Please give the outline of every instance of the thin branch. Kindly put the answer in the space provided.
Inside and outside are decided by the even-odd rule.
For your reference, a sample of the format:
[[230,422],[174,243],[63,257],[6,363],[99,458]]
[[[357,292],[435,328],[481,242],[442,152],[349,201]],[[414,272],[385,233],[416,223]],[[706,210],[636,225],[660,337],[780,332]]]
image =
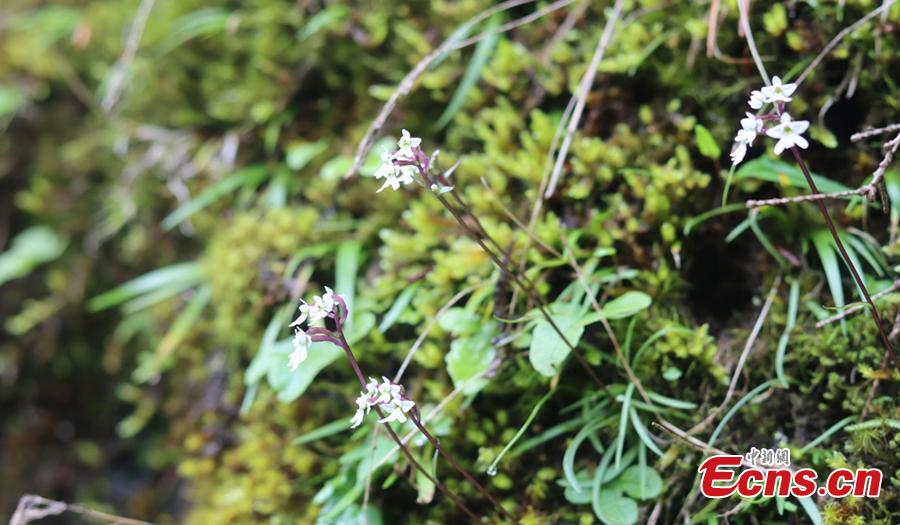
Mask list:
[[72,504],[45,498],[38,495],[27,494],[20,498],[16,509],[8,525],[25,525],[33,521],[69,512],[86,516],[105,522],[121,525],[154,525],[149,522],[128,518],[90,509],[78,504]]
[[844,198],[856,196],[863,196],[871,202],[875,202],[876,198],[880,197],[883,211],[888,214],[889,202],[883,189],[883,180],[887,169],[892,162],[897,151],[900,147],[900,133],[893,139],[883,144],[883,152],[884,156],[873,173],[871,181],[854,190],[850,190],[827,193],[815,193],[806,195],[759,200],[750,200],[745,203],[748,208],[757,208],[772,205],[782,205],[791,203],[810,202]]
[[[815,324],[816,328],[821,328],[829,324],[839,321],[856,313],[866,308],[867,304],[860,304],[849,308],[836,315],[820,321]],[[900,280],[895,280],[891,286],[884,290],[873,295],[871,299],[876,300],[900,290]]]
[[593,56],[588,68],[582,77],[578,87],[578,91],[575,96],[577,100],[568,123],[566,134],[563,140],[545,196],[547,199],[553,195],[564,163],[575,132],[577,128],[600,63],[613,35],[613,30],[620,17],[623,0],[616,0],[611,13],[608,18],[605,26],[599,39]]
[[120,98],[128,68],[130,67],[135,57],[150,13],[156,0],[142,0],[130,28],[123,51],[114,66],[110,74],[107,89],[101,103],[102,109],[107,112],[111,111]]
[[900,123],[896,123],[880,128],[871,128],[851,135],[850,140],[853,142],[857,142],[867,138],[895,131],[900,130]]

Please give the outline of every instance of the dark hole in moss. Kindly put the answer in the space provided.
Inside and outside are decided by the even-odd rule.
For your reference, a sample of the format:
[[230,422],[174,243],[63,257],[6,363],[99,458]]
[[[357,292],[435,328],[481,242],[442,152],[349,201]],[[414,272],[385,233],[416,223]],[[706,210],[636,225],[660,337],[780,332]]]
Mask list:
[[725,322],[734,314],[742,312],[750,306],[757,280],[752,270],[752,252],[747,242],[743,238],[739,238],[730,243],[726,243],[725,238],[731,228],[723,224],[713,224],[699,231],[687,239],[684,252],[685,256],[683,274],[689,285],[689,304],[692,312],[702,322],[711,322],[714,326]]
[[834,103],[825,115],[825,125],[836,137],[840,146],[846,145],[850,143],[850,136],[860,130],[865,120],[867,111],[867,107],[856,96],[849,99],[840,99]]

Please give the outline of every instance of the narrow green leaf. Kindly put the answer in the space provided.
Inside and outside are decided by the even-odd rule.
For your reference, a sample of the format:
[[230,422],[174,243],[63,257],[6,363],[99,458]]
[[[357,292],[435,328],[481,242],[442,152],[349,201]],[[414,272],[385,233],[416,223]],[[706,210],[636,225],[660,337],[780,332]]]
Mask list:
[[164,291],[172,291],[176,293],[191,287],[200,282],[203,277],[199,262],[192,261],[173,265],[155,270],[127,282],[91,299],[88,304],[90,310],[97,311],[112,307],[139,296],[153,292]]
[[50,228],[45,226],[34,226],[19,232],[12,241],[10,248],[6,251],[0,254],[0,285],[10,280],[25,276],[39,265],[56,259],[61,256],[66,247],[66,243]]
[[306,444],[312,442],[346,431],[349,427],[348,420],[344,419],[340,419],[321,426],[311,431],[301,435],[291,441],[291,445],[297,446]]
[[383,318],[378,330],[382,333],[386,332],[393,325],[406,309],[417,291],[419,284],[417,283],[410,286],[406,287],[398,297]]
[[821,229],[814,232],[810,237],[820,259],[833,300],[836,307],[840,307],[844,306],[845,302],[841,278],[840,266],[835,251],[835,246],[829,231],[825,229]]
[[804,496],[796,498],[812,522],[813,525],[823,525],[823,520],[814,501],[808,496]]
[[783,388],[789,387],[784,372],[784,362],[785,354],[790,335],[795,325],[799,303],[799,280],[793,279],[790,284],[790,288],[788,306],[788,318],[783,332],[779,339],[778,345],[776,351],[776,375]]
[[620,467],[622,453],[624,448],[625,438],[627,431],[627,423],[631,400],[634,389],[634,383],[629,383],[627,387],[623,398],[619,422],[618,432],[616,441],[615,464],[616,468]]
[[166,38],[160,45],[159,54],[166,54],[190,40],[197,37],[216,34],[224,31],[232,14],[228,9],[212,7],[195,11],[183,16],[175,21]]
[[[735,180],[756,179],[776,183],[782,186],[791,186],[797,188],[808,189],[807,181],[802,171],[796,166],[783,161],[766,157],[760,157],[745,163],[737,170]],[[852,190],[851,188],[820,175],[812,173],[812,177],[818,189],[826,193]]]
[[663,453],[652,439],[651,435],[641,421],[637,411],[632,407],[629,412],[632,424],[641,440],[648,448],[659,456],[663,456]]
[[298,43],[301,43],[307,39],[324,30],[334,26],[345,18],[351,12],[347,7],[338,5],[333,5],[324,8],[314,15],[298,30],[296,35]]
[[[465,72],[450,101],[434,125],[435,130],[443,129],[459,111],[465,103],[470,92],[480,77],[482,70],[489,59],[499,37],[499,33],[490,35],[478,42]],[[499,14],[490,18],[486,25],[486,31],[490,31],[499,25],[502,18]]]
[[170,230],[197,212],[203,209],[224,196],[242,187],[257,187],[267,175],[267,168],[262,165],[252,165],[237,171],[216,182],[176,209],[163,219],[161,225],[166,230]]

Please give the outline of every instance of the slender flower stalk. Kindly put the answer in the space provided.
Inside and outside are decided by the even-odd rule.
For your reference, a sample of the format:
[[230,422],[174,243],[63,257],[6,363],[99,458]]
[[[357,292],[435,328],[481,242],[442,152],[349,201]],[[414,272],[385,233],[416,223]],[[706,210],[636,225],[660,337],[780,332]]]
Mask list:
[[[403,130],[404,138],[398,143],[399,151],[387,157],[392,165],[402,167],[414,166],[417,172],[416,182],[432,191],[441,204],[446,208],[460,225],[491,259],[493,263],[536,303],[538,309],[545,320],[558,335],[585,371],[599,388],[606,389],[606,387],[590,366],[570,342],[549,313],[546,302],[536,290],[536,285],[522,272],[515,271],[499,254],[504,251],[487,231],[478,218],[449,181],[449,172],[438,172],[433,175],[430,168],[433,164],[420,146],[421,140],[409,137],[408,131]],[[449,202],[444,194],[448,194],[453,198],[455,205]],[[465,219],[464,214],[471,218],[471,223]]]
[[[862,293],[878,330],[880,337],[887,350],[887,353],[897,367],[897,360],[890,339],[884,330],[878,310],[865,285],[848,254],[838,233],[823,200],[819,199],[816,203],[841,254],[843,260],[850,271],[856,284]],[[813,194],[820,194],[797,146],[792,146],[791,150],[795,159],[802,171]]]
[[[326,288],[327,293],[321,297],[315,297],[312,305],[303,302],[299,308],[301,315],[291,325],[295,330],[295,352],[289,357],[289,365],[294,370],[306,358],[309,342],[328,341],[343,350],[359,382],[362,391],[356,401],[357,410],[350,422],[352,428],[359,427],[370,410],[375,411],[388,433],[412,465],[474,521],[480,521],[476,514],[463,503],[460,498],[440,482],[418,462],[389,423],[396,422],[404,423],[410,419],[436,449],[452,466],[505,516],[515,522],[514,516],[502,506],[498,500],[453,458],[427,430],[420,421],[415,402],[406,397],[403,387],[383,377],[381,383],[371,378],[368,382],[343,332],[343,326],[350,315],[344,297]],[[299,326],[308,319],[311,323],[331,318],[335,326],[333,331],[323,327],[310,327],[304,332]],[[297,340],[304,342],[304,351],[298,351]]]
[[[751,92],[748,102],[751,108],[760,110],[770,103],[773,108],[767,113],[757,116],[747,113],[747,118],[741,120],[741,130],[738,131],[731,154],[732,163],[736,165],[742,161],[749,147],[758,134],[778,140],[773,149],[778,156],[789,149],[800,168],[813,195],[815,201],[846,266],[848,267],[856,285],[862,293],[868,306],[888,355],[897,364],[892,345],[885,331],[877,308],[869,293],[865,284],[848,254],[826,206],[811,174],[799,150],[808,148],[809,143],[802,135],[809,127],[809,122],[804,120],[794,120],[786,110],[786,105],[797,88],[797,83],[784,83],[777,75],[772,80],[772,84]],[[769,128],[765,128],[766,122],[779,122]],[[874,200],[874,191],[870,198]]]

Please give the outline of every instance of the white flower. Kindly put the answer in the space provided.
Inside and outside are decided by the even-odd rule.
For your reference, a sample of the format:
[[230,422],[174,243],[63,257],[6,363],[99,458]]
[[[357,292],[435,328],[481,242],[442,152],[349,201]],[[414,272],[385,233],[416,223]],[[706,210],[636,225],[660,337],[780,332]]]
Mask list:
[[375,406],[387,414],[380,422],[386,422],[397,421],[403,423],[407,421],[407,415],[416,404],[404,396],[402,386],[391,382],[387,377],[382,377],[381,383],[370,377],[364,389],[356,399],[357,410],[351,420],[352,428],[355,428],[361,424],[366,414]]
[[414,176],[417,171],[416,167],[412,165],[397,165],[394,161],[401,152],[393,154],[386,152],[381,155],[382,164],[376,171],[374,175],[376,179],[385,179],[384,184],[375,192],[380,192],[389,186],[396,191],[401,185],[405,185],[414,182]]
[[756,109],[761,109],[763,105],[766,101],[764,96],[762,92],[758,90],[755,90],[751,92],[750,98],[748,102],[751,108]]
[[373,175],[377,179],[386,178],[390,176],[396,176],[396,167],[393,161],[394,155],[385,150],[380,156],[382,163]]
[[326,293],[321,296],[314,297],[312,306],[301,300],[301,304],[298,308],[301,314],[288,326],[294,327],[302,324],[308,317],[310,326],[311,325],[329,316],[334,310],[336,302],[335,297],[339,294],[335,294],[330,288],[325,286]]
[[808,147],[808,141],[800,135],[809,128],[809,122],[804,120],[793,121],[788,113],[782,113],[780,123],[767,131],[768,136],[779,139],[774,148],[775,154],[780,154],[786,149],[796,146],[804,149]]
[[748,147],[747,143],[743,142],[736,142],[730,154],[732,165],[737,165],[742,161],[746,154]]
[[742,129],[739,130],[735,138],[735,144],[730,154],[733,166],[739,164],[743,159],[749,146],[751,146],[754,140],[763,129],[764,122],[751,113],[747,112],[747,117],[741,120]]
[[395,191],[399,189],[401,185],[406,185],[415,181],[412,174],[416,169],[412,166],[397,166],[397,171],[392,175],[387,176],[384,183],[376,192],[377,193],[382,191],[389,186]]
[[319,312],[324,312],[323,318],[333,312],[336,303],[335,298],[336,294],[329,287],[325,286],[326,293],[321,296],[314,297],[314,303]]
[[388,412],[387,416],[379,420],[380,423],[389,423],[393,421],[404,423],[407,421],[407,413],[416,405],[412,400],[400,398],[393,399],[391,403],[387,405],[381,404],[381,410]]
[[294,327],[299,325],[303,323],[308,317],[310,313],[310,307],[305,301],[301,300],[301,304],[298,308],[300,315],[288,326]]
[[764,87],[761,89],[764,101],[768,103],[783,102],[791,102],[791,96],[796,89],[797,85],[794,83],[783,84],[779,76],[775,76],[772,80],[772,85]]
[[351,420],[351,428],[357,428],[362,422],[366,414],[367,415],[371,408],[370,398],[373,396],[371,391],[372,387],[370,383],[366,392],[361,392],[356,401],[357,408],[356,412]]
[[420,147],[421,142],[421,138],[412,137],[406,129],[402,129],[402,136],[398,142],[398,150],[395,154],[395,158],[400,157],[411,159],[415,157],[414,150]]
[[309,337],[302,329],[296,328],[292,342],[293,350],[289,356],[289,360],[288,365],[291,371],[295,371],[303,361],[307,359],[310,342],[311,342]]
[[383,404],[390,403],[392,399],[399,398],[402,394],[402,388],[400,385],[394,384],[388,379],[386,377],[382,376],[383,383],[376,385],[376,393],[377,399],[373,402],[376,404]]

